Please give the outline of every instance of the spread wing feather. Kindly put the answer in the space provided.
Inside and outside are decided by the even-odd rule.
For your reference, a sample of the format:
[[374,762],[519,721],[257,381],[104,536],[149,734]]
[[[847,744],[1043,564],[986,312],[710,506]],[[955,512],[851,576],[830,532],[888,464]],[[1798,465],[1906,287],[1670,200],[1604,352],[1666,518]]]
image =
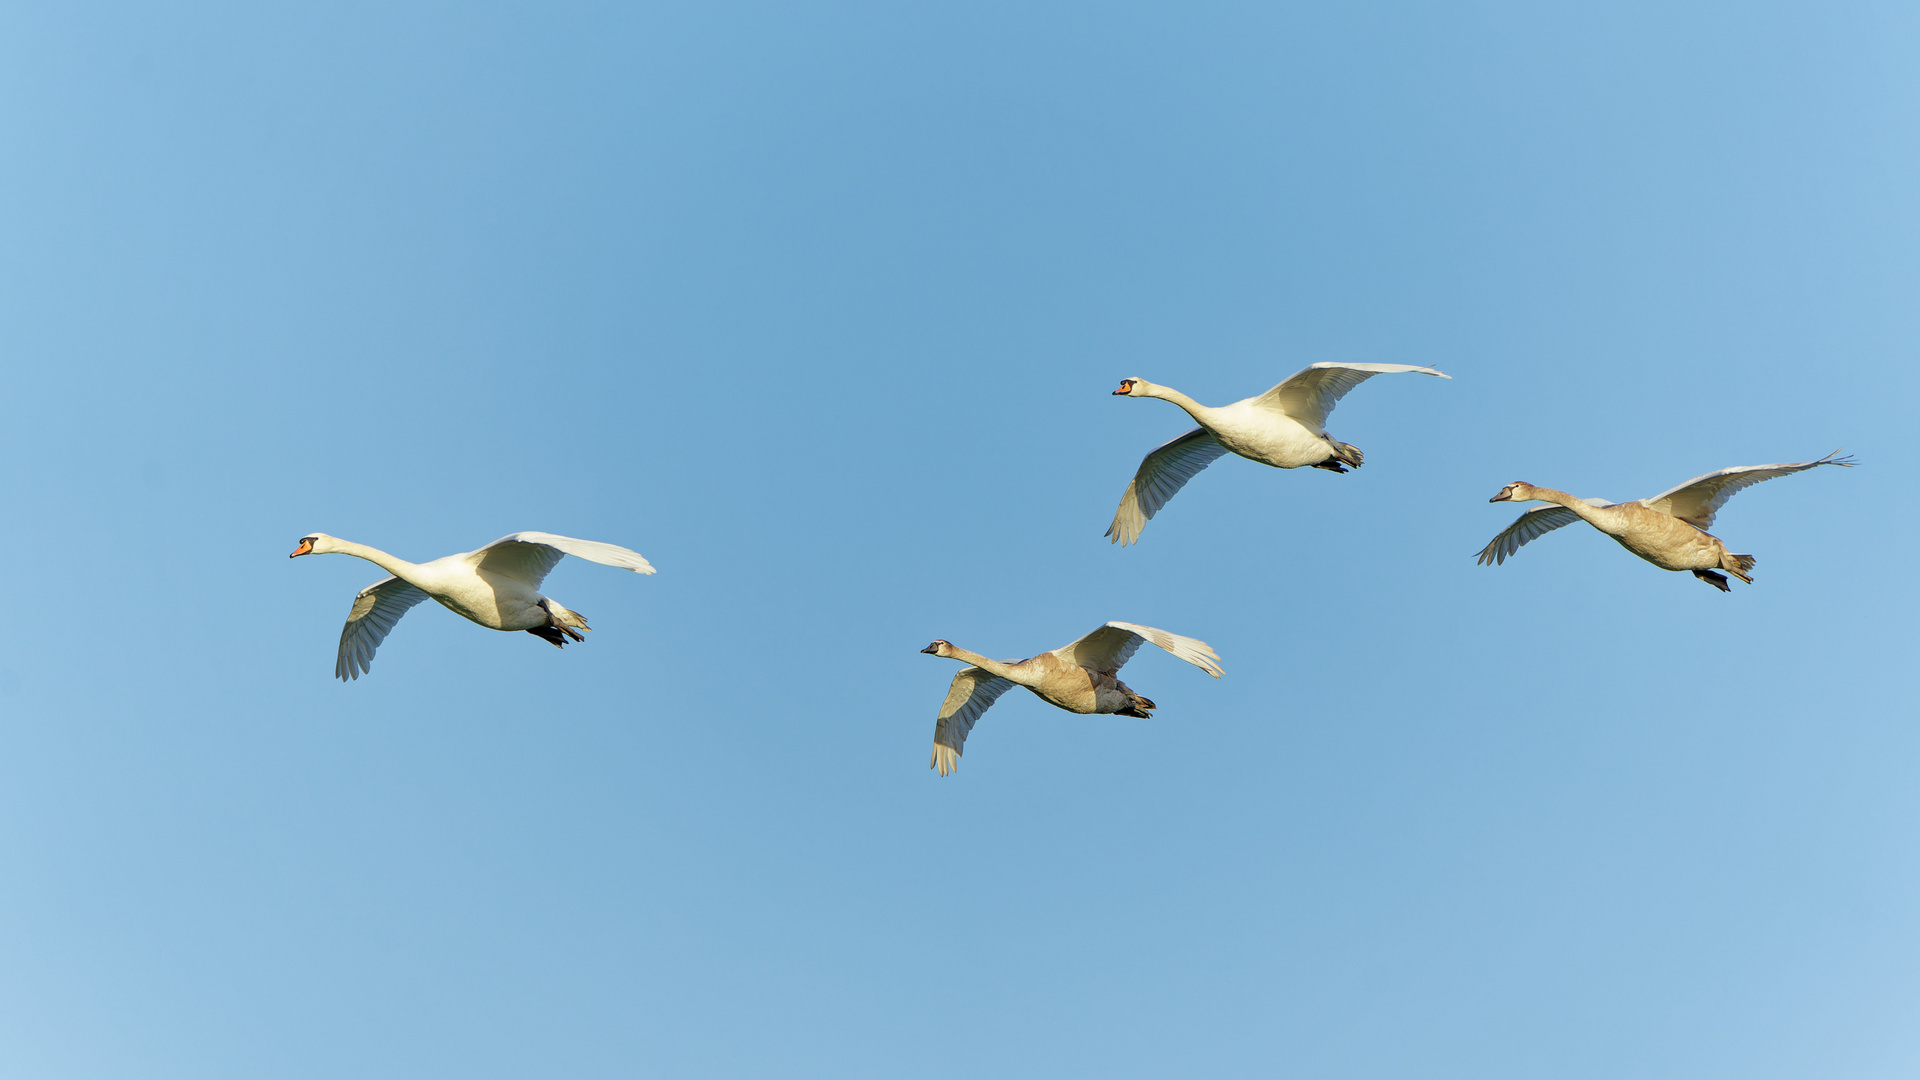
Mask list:
[[1322,429],[1339,399],[1356,386],[1377,374],[1415,372],[1446,378],[1451,377],[1433,368],[1411,365],[1383,364],[1345,364],[1328,362],[1314,364],[1293,375],[1254,400],[1255,405],[1280,411],[1314,429]]
[[1112,542],[1128,545],[1136,542],[1146,522],[1195,475],[1227,452],[1227,448],[1203,428],[1196,428],[1151,451],[1144,459],[1124,494],[1114,519],[1106,533]]
[[1710,528],[1717,513],[1733,495],[1745,488],[1763,481],[1811,469],[1821,465],[1853,466],[1853,459],[1838,457],[1837,451],[1815,461],[1726,468],[1699,476],[1646,501],[1650,508],[1670,514],[1703,530]]
[[629,549],[608,543],[584,540],[540,532],[527,531],[507,535],[467,555],[477,568],[523,581],[537,589],[554,566],[566,555],[572,555],[601,564],[615,566],[645,575],[656,572],[643,556]]
[[335,676],[343,681],[356,679],[370,670],[370,663],[377,648],[402,616],[412,607],[428,598],[426,593],[396,577],[389,577],[364,588],[356,597],[339,641]]
[[1147,626],[1122,622],[1109,622],[1094,631],[1051,653],[1069,662],[1101,672],[1114,673],[1134,655],[1144,639],[1217,678],[1224,673],[1217,654],[1207,643]]
[[[1579,520],[1573,511],[1562,506],[1553,505],[1525,512],[1497,536],[1476,555],[1479,565],[1495,565],[1503,563],[1506,558],[1516,554],[1520,547],[1538,537]],[[1585,503],[1597,507],[1614,505],[1604,499],[1585,499]]]
[[1003,694],[1015,685],[1009,680],[989,674],[979,667],[968,666],[955,675],[938,717],[930,766],[944,776],[956,771],[964,742],[977,719]]

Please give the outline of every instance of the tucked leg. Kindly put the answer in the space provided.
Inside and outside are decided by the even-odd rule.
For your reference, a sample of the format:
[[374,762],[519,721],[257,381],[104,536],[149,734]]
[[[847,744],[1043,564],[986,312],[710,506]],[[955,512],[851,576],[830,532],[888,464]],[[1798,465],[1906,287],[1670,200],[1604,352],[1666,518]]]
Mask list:
[[1727,576],[1711,571],[1699,570],[1692,570],[1693,575],[1723,592],[1730,592]]

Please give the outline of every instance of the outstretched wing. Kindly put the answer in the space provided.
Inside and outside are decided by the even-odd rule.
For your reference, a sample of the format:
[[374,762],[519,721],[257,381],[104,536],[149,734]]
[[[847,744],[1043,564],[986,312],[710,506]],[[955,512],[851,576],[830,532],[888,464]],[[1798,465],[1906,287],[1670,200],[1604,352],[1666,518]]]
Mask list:
[[[1516,554],[1520,547],[1538,537],[1578,520],[1578,516],[1571,510],[1563,506],[1553,505],[1525,512],[1476,555],[1479,565],[1495,565],[1503,563],[1506,558]],[[1604,499],[1585,499],[1585,503],[1597,507],[1614,505]]]
[[938,717],[930,766],[944,776],[956,771],[964,742],[978,717],[1004,693],[1015,685],[1009,680],[989,674],[979,667],[969,666],[956,673]]
[[1080,666],[1103,672],[1115,672],[1132,657],[1144,639],[1217,678],[1224,673],[1216,653],[1207,643],[1147,626],[1116,621],[1108,623],[1068,645],[1052,651],[1052,655]]
[[1124,494],[1114,519],[1106,533],[1112,542],[1124,545],[1135,543],[1146,522],[1196,474],[1228,451],[1226,447],[1203,428],[1197,428],[1153,450],[1146,456]]
[[467,558],[479,569],[523,581],[537,589],[554,566],[566,555],[572,555],[598,563],[618,567],[642,574],[651,574],[656,571],[640,553],[616,545],[530,531],[511,534],[468,554]]
[[1851,467],[1854,463],[1851,458],[1840,458],[1837,451],[1815,461],[1726,468],[1697,477],[1646,501],[1650,508],[1670,514],[1703,530],[1710,528],[1717,513],[1735,493],[1756,483],[1825,465]]
[[1330,362],[1313,364],[1285,380],[1254,400],[1255,405],[1280,411],[1311,428],[1322,429],[1339,399],[1356,386],[1377,374],[1415,372],[1446,378],[1451,377],[1433,368],[1411,365],[1381,364],[1343,364]]
[[356,597],[339,641],[335,676],[343,681],[357,679],[361,673],[369,672],[371,660],[377,648],[407,610],[428,598],[426,593],[396,577],[388,577],[365,588]]

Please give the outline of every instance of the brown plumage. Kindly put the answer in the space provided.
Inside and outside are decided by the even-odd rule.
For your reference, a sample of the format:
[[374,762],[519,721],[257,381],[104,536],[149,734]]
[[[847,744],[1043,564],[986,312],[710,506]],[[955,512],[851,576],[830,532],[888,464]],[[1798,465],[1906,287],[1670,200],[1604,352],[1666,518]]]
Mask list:
[[1148,718],[1156,705],[1118,680],[1117,671],[1146,640],[1218,677],[1222,674],[1217,655],[1207,643],[1136,624],[1110,622],[1067,646],[1023,660],[995,661],[938,639],[921,652],[962,661],[970,665],[955,675],[938,717],[931,766],[946,776],[956,769],[961,748],[975,721],[999,696],[1016,685],[1024,686],[1043,700],[1064,710],[1082,714],[1106,714]]
[[1488,501],[1544,501],[1555,505],[1524,513],[1476,555],[1481,565],[1497,565],[1532,539],[1579,519],[1588,523],[1646,561],[1669,571],[1686,571],[1723,592],[1731,590],[1723,570],[1750,584],[1755,556],[1730,552],[1719,538],[1707,532],[1720,508],[1738,491],[1762,481],[1826,465],[1851,467],[1853,461],[1831,454],[1815,461],[1730,468],[1699,476],[1653,498],[1620,503],[1578,498],[1566,492],[1515,481]]

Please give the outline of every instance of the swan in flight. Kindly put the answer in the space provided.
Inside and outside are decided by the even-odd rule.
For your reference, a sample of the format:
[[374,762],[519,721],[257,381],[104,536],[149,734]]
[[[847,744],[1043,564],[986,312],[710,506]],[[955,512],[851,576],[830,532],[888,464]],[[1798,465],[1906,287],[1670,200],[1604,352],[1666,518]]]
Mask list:
[[1110,622],[1066,646],[1023,660],[997,662],[938,639],[921,652],[969,663],[953,679],[937,720],[931,764],[943,777],[956,770],[964,741],[978,717],[1004,692],[1016,685],[1024,686],[1045,701],[1067,711],[1083,714],[1110,714],[1147,718],[1156,706],[1118,680],[1116,674],[1145,640],[1219,678],[1223,673],[1217,654],[1207,643],[1146,626],[1122,622]]
[[1508,485],[1489,501],[1541,501],[1557,504],[1525,512],[1476,555],[1480,565],[1498,565],[1529,541],[1579,519],[1589,523],[1636,555],[1668,571],[1687,571],[1723,592],[1731,591],[1726,577],[1715,570],[1725,570],[1749,584],[1755,559],[1750,555],[1729,553],[1722,541],[1704,530],[1711,528],[1716,514],[1735,493],[1756,483],[1826,465],[1852,467],[1853,459],[1837,457],[1838,451],[1815,461],[1726,468],[1699,476],[1652,498],[1615,504],[1602,499],[1579,499],[1565,492],[1517,482]]
[[339,642],[335,675],[342,680],[356,679],[368,670],[375,651],[406,610],[429,598],[477,624],[500,631],[525,631],[563,648],[567,639],[582,641],[589,628],[584,617],[537,592],[547,574],[566,554],[648,575],[656,571],[639,553],[615,545],[539,532],[517,532],[472,551],[417,564],[404,561],[378,549],[320,533],[305,535],[289,558],[318,553],[347,553],[370,561],[392,574],[357,593]]
[[1325,430],[1326,419],[1342,396],[1376,374],[1414,372],[1451,379],[1434,368],[1394,364],[1345,364],[1328,362],[1312,364],[1261,395],[1218,408],[1205,407],[1181,392],[1137,378],[1125,378],[1112,395],[1157,398],[1179,405],[1201,425],[1148,453],[1128,486],[1106,535],[1116,544],[1135,544],[1145,525],[1193,476],[1228,451],[1257,462],[1285,470],[1306,466],[1342,473],[1362,465],[1363,456],[1359,448],[1334,440]]

